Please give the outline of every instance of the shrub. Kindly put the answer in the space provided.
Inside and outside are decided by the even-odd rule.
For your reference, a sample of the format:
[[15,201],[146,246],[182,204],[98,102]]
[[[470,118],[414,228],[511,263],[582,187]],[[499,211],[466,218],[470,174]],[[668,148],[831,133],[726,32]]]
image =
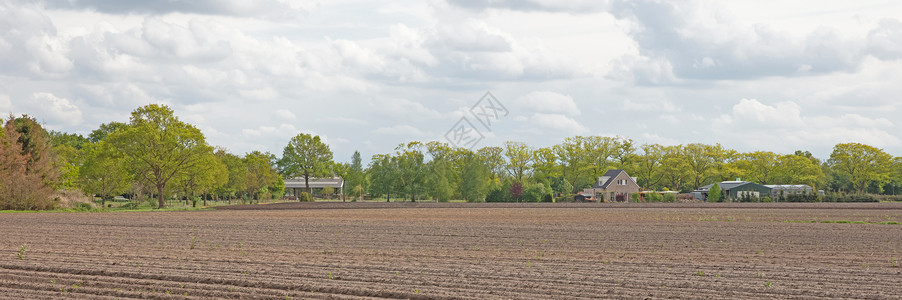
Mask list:
[[647,193],[645,197],[646,202],[660,202],[663,200],[663,196],[657,193]]
[[554,200],[551,194],[545,194],[543,197],[542,202],[554,202]]
[[722,202],[723,200],[721,189],[719,186],[720,185],[716,183],[711,186],[708,192],[707,202]]
[[533,184],[527,184],[524,188],[522,197],[523,201],[530,202],[539,202],[543,200],[544,196],[549,194],[549,191],[547,191],[545,185],[541,183],[537,183]]
[[879,199],[873,195],[869,194],[854,194],[832,193],[827,193],[823,198],[823,202],[879,202]]
[[631,198],[632,202],[636,202],[636,203],[640,202],[640,194],[638,193],[633,193],[632,195],[631,193]]
[[313,198],[311,194],[306,192],[301,192],[298,197],[298,201],[301,202],[312,202],[313,200]]
[[820,202],[820,200],[817,194],[809,193],[805,193],[807,194],[789,194],[784,196],[784,200],[787,202]]
[[773,200],[771,197],[767,196],[766,196],[762,198],[761,197],[761,202],[769,203],[774,201]]
[[671,203],[676,202],[677,197],[675,194],[671,193],[667,193],[663,195],[663,201],[665,202],[669,202]]

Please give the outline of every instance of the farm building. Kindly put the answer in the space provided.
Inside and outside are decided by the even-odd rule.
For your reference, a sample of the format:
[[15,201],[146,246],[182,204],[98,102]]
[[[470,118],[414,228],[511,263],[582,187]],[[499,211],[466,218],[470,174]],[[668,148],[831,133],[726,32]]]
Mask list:
[[603,176],[599,177],[597,182],[590,188],[586,189],[580,194],[576,196],[576,200],[584,200],[590,197],[596,199],[621,202],[628,201],[633,193],[638,193],[640,188],[637,183],[637,178],[629,176],[626,171],[619,169],[607,171]]
[[[744,197],[759,198],[767,196],[771,196],[772,189],[769,187],[751,182],[741,181],[722,181],[724,182],[717,183],[722,191],[725,199],[734,200],[739,199]],[[708,192],[714,184],[710,184],[702,187],[690,193],[696,198],[707,202]]]
[[776,198],[780,196],[798,194],[813,194],[814,190],[811,186],[805,185],[764,185],[767,187],[771,188],[771,197]]
[[[343,194],[344,181],[342,177],[322,178],[311,178],[309,180],[310,189],[315,190],[321,190],[328,186],[334,188],[334,190]],[[299,178],[285,179],[285,199],[296,200],[298,195],[306,190],[306,185],[304,177]]]

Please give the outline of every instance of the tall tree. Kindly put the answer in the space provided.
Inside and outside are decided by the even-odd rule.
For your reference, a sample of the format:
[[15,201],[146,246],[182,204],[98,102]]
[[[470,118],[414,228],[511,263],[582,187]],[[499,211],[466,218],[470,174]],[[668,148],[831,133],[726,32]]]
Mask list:
[[55,159],[47,133],[33,118],[26,116],[18,118],[11,116],[0,133],[0,209],[29,210],[41,210],[54,208],[58,203],[54,199],[59,178]]
[[504,143],[504,154],[507,159],[506,169],[511,176],[518,182],[523,182],[524,178],[530,167],[532,159],[532,151],[526,143],[509,141]]
[[504,172],[505,162],[503,155],[504,148],[494,146],[480,148],[477,152],[479,158],[488,169],[491,181],[499,182]]
[[275,168],[271,163],[273,154],[257,151],[253,151],[246,154],[243,160],[247,170],[247,178],[246,189],[248,193],[254,195],[257,200],[261,200],[264,193],[269,194],[270,187],[273,187],[279,176]]
[[313,194],[309,184],[309,179],[313,177],[322,177],[329,176],[331,172],[330,168],[333,162],[333,154],[328,145],[322,142],[319,136],[315,136],[308,134],[299,134],[292,138],[284,149],[282,158],[280,162],[283,176],[287,178],[292,178],[303,177],[305,181],[305,186],[308,193]]
[[853,187],[859,193],[863,193],[872,183],[881,184],[887,182],[890,178],[893,157],[888,154],[881,149],[871,146],[858,143],[842,143],[835,146],[828,162],[833,170],[842,175],[847,176]]
[[116,149],[103,139],[96,143],[90,144],[84,149],[85,155],[84,162],[80,169],[79,177],[79,181],[85,192],[98,195],[102,198],[101,202],[105,207],[105,201],[119,194],[125,193],[131,185],[132,176],[129,172],[126,158]]
[[461,174],[460,193],[463,199],[469,202],[478,202],[484,200],[489,186],[490,178],[489,169],[485,163],[480,159],[481,157],[471,152],[469,152],[462,155],[460,158],[462,165]]
[[407,195],[412,202],[415,201],[417,196],[423,194],[425,188],[424,184],[426,168],[424,161],[424,154],[421,152],[422,144],[418,142],[411,142],[411,143],[399,145],[396,149],[396,157],[398,168],[398,183],[401,191]]
[[775,173],[778,172],[780,161],[780,156],[772,152],[760,151],[748,153],[743,155],[743,159],[748,163],[746,167],[746,180],[747,180],[761,184],[770,184],[774,182]]
[[196,205],[196,198],[197,193],[206,194],[215,188],[224,185],[228,182],[228,168],[212,153],[206,153],[200,159],[200,163],[196,164],[190,168],[185,168],[177,178],[176,182],[186,200],[186,204],[191,200],[193,206]]
[[221,185],[215,189],[217,195],[225,196],[229,201],[239,193],[246,190],[248,175],[247,167],[242,158],[236,155],[229,153],[224,149],[216,149],[215,155],[226,168],[228,176],[227,182],[223,185]]
[[181,121],[175,116],[173,110],[166,105],[151,104],[139,108],[132,112],[128,128],[114,131],[108,138],[115,147],[125,155],[134,176],[152,186],[156,189],[159,209],[165,207],[165,195],[167,191],[167,185],[178,175],[185,170],[194,168],[203,162],[203,157],[211,152],[212,148],[207,144],[203,135],[196,127]]
[[641,146],[642,154],[637,156],[635,160],[638,180],[643,189],[649,189],[649,188],[657,185],[663,177],[663,175],[660,171],[664,154],[664,147],[658,144],[646,144]]
[[585,148],[585,139],[580,136],[567,138],[560,144],[554,146],[552,151],[556,154],[561,165],[562,176],[565,180],[573,185],[574,189],[566,193],[572,193],[582,188],[592,180],[586,180],[585,175],[587,166],[594,166],[587,159]]
[[717,169],[723,160],[723,149],[719,144],[713,145],[709,145],[697,143],[693,143],[683,147],[683,152],[689,169],[690,181],[693,188],[699,188],[711,178],[715,176]]
[[386,195],[386,202],[390,201],[391,194],[396,190],[398,169],[397,164],[397,160],[390,155],[386,154],[378,154],[373,156],[367,171],[370,178],[370,191],[375,195]]
[[560,172],[560,168],[557,162],[557,157],[552,148],[540,148],[533,151],[532,168],[533,177],[535,181],[540,182],[551,183],[555,178],[560,179],[561,175]]
[[676,191],[684,190],[683,189],[689,177],[690,179],[690,167],[685,155],[684,147],[680,144],[675,146],[668,146],[663,148],[663,153],[660,171],[662,175],[662,180],[665,186],[671,190]]
[[128,128],[128,124],[120,122],[112,122],[108,123],[100,124],[99,128],[91,132],[88,137],[88,140],[93,143],[96,143],[107,138],[112,133],[119,130],[123,130]]

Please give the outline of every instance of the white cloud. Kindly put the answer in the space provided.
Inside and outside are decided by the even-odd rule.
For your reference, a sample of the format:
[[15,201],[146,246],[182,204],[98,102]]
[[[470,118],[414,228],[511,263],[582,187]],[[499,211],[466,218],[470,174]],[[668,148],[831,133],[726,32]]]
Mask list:
[[[58,97],[50,93],[40,92],[33,94],[32,99],[33,103],[39,108],[39,112],[32,112],[34,117],[41,118],[46,118],[51,124],[68,125],[79,125],[82,121],[82,113],[78,106],[74,105],[67,99]],[[52,125],[52,127],[59,127]]]
[[733,106],[731,114],[719,116],[712,124],[714,132],[725,137],[726,140],[760,149],[777,147],[784,152],[814,146],[829,148],[838,143],[849,142],[859,142],[879,147],[899,147],[902,143],[899,137],[891,133],[896,124],[885,118],[871,118],[855,114],[845,114],[838,116],[817,115],[813,116],[805,115],[799,105],[794,102],[781,102],[769,105],[754,99],[743,99]]
[[570,116],[579,116],[581,113],[576,104],[570,96],[548,91],[535,91],[521,97],[517,100],[517,104],[522,106],[525,108],[535,112],[552,113],[558,113]]
[[529,123],[542,132],[553,134],[559,136],[565,136],[583,134],[589,132],[588,128],[582,125],[574,119],[564,115],[558,114],[552,114],[536,113],[531,117]]
[[284,120],[294,120],[296,119],[296,115],[292,112],[288,110],[284,109],[280,109],[276,111],[276,116]]
[[371,131],[374,133],[388,135],[397,135],[414,138],[417,137],[422,137],[426,135],[423,131],[412,126],[408,125],[395,125],[397,126],[385,127],[378,128]]

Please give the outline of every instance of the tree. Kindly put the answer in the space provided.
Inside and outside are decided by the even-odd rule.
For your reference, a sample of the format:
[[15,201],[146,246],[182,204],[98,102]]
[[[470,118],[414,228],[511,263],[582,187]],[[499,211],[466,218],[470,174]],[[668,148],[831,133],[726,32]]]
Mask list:
[[642,155],[638,155],[635,160],[636,164],[636,175],[638,176],[638,180],[643,189],[648,190],[650,187],[655,186],[660,182],[664,175],[658,170],[661,167],[664,154],[664,147],[658,144],[646,144],[641,146],[642,151]]
[[491,181],[489,169],[483,161],[476,155],[471,152],[468,152],[463,155],[460,158],[462,164],[461,173],[460,193],[464,200],[468,202],[476,202],[484,200],[489,187],[489,182]]
[[552,179],[560,179],[561,175],[559,166],[557,163],[557,157],[551,148],[540,148],[533,151],[532,165],[533,179],[538,182],[552,182]]
[[135,178],[147,183],[156,189],[159,209],[165,207],[164,201],[167,190],[167,185],[181,173],[196,167],[203,162],[203,158],[212,151],[212,147],[208,146],[202,133],[194,126],[180,121],[174,114],[173,110],[164,105],[150,104],[139,108],[132,112],[128,128],[117,130],[110,134],[108,138],[113,146],[124,154]]
[[719,166],[723,161],[722,157],[723,153],[723,149],[719,144],[715,145],[710,145],[694,143],[683,146],[683,152],[685,161],[689,168],[689,178],[693,188],[697,188],[701,186],[712,177]]
[[396,187],[397,169],[397,161],[391,155],[385,154],[378,154],[373,156],[367,171],[370,178],[370,189],[373,194],[378,195],[386,195],[386,202],[389,202],[391,194],[395,191]]
[[324,197],[331,200],[332,198],[332,196],[335,192],[335,188],[334,188],[331,186],[325,186],[321,191]]
[[348,166],[348,170],[345,176],[345,180],[346,186],[351,187],[361,186],[366,190],[366,177],[364,171],[364,167],[362,164],[361,155],[359,151],[355,151],[352,156],[351,161]]
[[126,158],[116,149],[106,141],[101,140],[96,143],[91,144],[84,149],[85,155],[84,163],[81,167],[78,179],[85,192],[97,195],[101,197],[101,204],[105,206],[105,201],[119,194],[126,192],[130,186],[132,180],[132,176],[129,172]]
[[427,152],[432,159],[426,165],[427,173],[425,177],[425,182],[427,193],[440,202],[447,202],[453,197],[454,189],[454,184],[457,180],[451,161],[453,158],[453,150],[448,144],[433,141],[426,144]]
[[719,184],[715,183],[711,187],[708,192],[707,202],[722,202],[722,191],[720,187],[719,188]]
[[59,178],[54,154],[51,150],[52,146],[45,131],[33,118],[26,116],[18,118],[11,116],[0,133],[0,209],[27,210],[42,210],[54,208],[58,203],[54,197]]
[[489,172],[490,178],[493,182],[500,181],[501,177],[504,172],[505,163],[503,155],[504,148],[491,146],[480,148],[477,152],[479,158],[483,163]]
[[216,188],[217,195],[226,197],[230,203],[232,198],[239,192],[246,190],[247,182],[248,178],[246,165],[241,157],[227,152],[226,150],[220,148],[215,152],[215,156],[223,163],[227,171],[227,183]]
[[847,176],[853,187],[859,193],[863,193],[872,183],[881,184],[887,182],[890,178],[893,157],[878,148],[858,143],[836,144],[828,162],[833,170],[843,176]]
[[111,134],[119,130],[124,130],[128,128],[128,124],[119,122],[111,122],[109,123],[101,124],[98,129],[94,130],[89,134],[88,139],[90,142],[95,143],[104,140]]
[[415,201],[416,197],[424,192],[424,184],[426,168],[424,161],[424,156],[420,149],[423,145],[418,142],[412,142],[405,145],[402,144],[397,147],[395,157],[398,171],[397,176],[400,191],[408,196],[412,203]]
[[319,136],[315,136],[308,134],[298,134],[289,141],[288,145],[284,148],[282,160],[280,162],[283,176],[287,178],[292,178],[303,177],[305,181],[305,186],[308,193],[313,194],[308,182],[311,177],[322,177],[330,175],[330,168],[333,162],[333,155],[328,145],[322,142]]
[[[578,136],[565,139],[563,143],[554,146],[553,151],[556,155],[561,165],[562,177],[576,189],[578,189],[588,183],[583,176],[586,170],[586,166],[591,164],[586,161],[585,146],[585,142],[583,137]],[[574,193],[575,190],[565,191],[569,194]]]
[[509,141],[504,143],[504,154],[507,159],[507,163],[506,167],[509,174],[518,182],[522,182],[526,173],[529,169],[532,159],[532,151],[527,144],[520,142],[511,142]]
[[745,179],[749,181],[761,184],[770,184],[774,182],[775,172],[777,174],[780,163],[780,156],[773,152],[761,151],[757,151],[745,154],[744,154],[742,159],[748,163],[745,169],[747,170]]
[[659,170],[662,175],[662,181],[665,187],[675,191],[683,190],[687,180],[690,176],[689,170],[690,168],[685,156],[683,146],[679,145],[674,146],[668,146],[663,148],[663,154],[661,162],[661,166]]
[[261,195],[260,192],[270,193],[270,187],[273,187],[276,182],[279,175],[274,167],[271,163],[273,154],[257,151],[253,151],[246,154],[243,160],[247,170],[247,174],[246,189],[249,194],[253,194],[258,201],[265,195]]
[[516,200],[518,202],[520,202],[521,197],[523,194],[523,187],[522,183],[518,182],[513,182],[510,186],[509,192],[511,197],[512,198]]

